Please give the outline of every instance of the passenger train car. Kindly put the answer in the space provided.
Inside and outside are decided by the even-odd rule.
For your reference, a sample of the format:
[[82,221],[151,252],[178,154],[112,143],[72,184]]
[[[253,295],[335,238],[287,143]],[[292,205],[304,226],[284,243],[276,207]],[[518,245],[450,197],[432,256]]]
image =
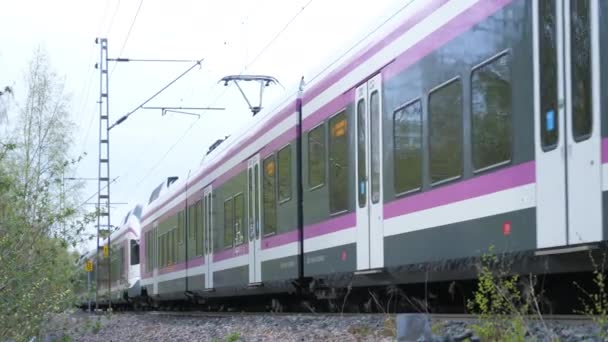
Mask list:
[[[84,280],[83,293],[79,296],[81,305],[83,308],[87,300],[92,299],[95,289],[94,284],[97,284],[97,303],[104,305],[110,301],[115,304],[127,304],[141,297],[140,276],[140,251],[139,246],[141,226],[140,222],[143,206],[139,204],[127,213],[121,225],[110,237],[111,251],[108,257],[104,256],[103,252],[99,253],[99,264],[93,268],[90,278],[89,294],[85,291],[88,278]],[[95,261],[95,250],[93,249],[82,257],[82,265],[87,260]],[[100,241],[100,247],[108,246],[108,240]],[[108,263],[111,268],[108,270]]]
[[156,301],[296,291],[299,286],[312,287],[331,284],[380,285],[465,277],[475,269],[459,262],[480,256],[492,245],[497,253],[535,257],[549,255],[565,262],[544,264],[548,273],[574,270],[580,265],[567,262],[570,255],[607,239],[608,141],[608,99],[605,88],[608,81],[608,2],[597,0],[414,0],[333,69],[276,108],[258,114],[246,131],[228,138],[207,156],[200,169],[175,184],[147,206],[141,221],[141,285],[145,294]]

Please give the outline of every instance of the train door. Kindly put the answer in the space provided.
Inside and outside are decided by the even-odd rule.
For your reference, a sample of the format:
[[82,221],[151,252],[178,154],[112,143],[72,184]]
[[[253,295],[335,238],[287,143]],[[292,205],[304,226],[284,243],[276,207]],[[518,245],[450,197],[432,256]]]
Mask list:
[[539,248],[550,247],[599,241],[602,237],[601,198],[601,168],[599,95],[599,61],[598,0],[561,0],[557,1],[534,1],[535,59],[535,128],[537,200],[537,239]]
[[213,251],[212,220],[212,202],[213,194],[211,186],[210,186],[203,191],[203,234],[204,238],[203,245],[203,250],[205,262],[205,289],[213,289],[213,274],[212,270],[213,256]]
[[261,250],[260,227],[260,157],[257,155],[248,161],[248,169],[247,173],[248,185],[248,210],[249,260],[249,285],[261,283]]
[[363,270],[380,268],[384,267],[383,232],[382,159],[382,76],[378,74],[356,89],[356,133],[357,137],[356,160],[356,187],[357,199],[356,203],[357,231],[357,270]]

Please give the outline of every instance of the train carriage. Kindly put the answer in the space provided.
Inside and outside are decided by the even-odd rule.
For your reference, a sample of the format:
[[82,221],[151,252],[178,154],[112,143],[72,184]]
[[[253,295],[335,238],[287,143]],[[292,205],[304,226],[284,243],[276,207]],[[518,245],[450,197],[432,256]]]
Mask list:
[[[305,280],[368,285],[420,281],[419,264],[445,264],[479,256],[493,246],[497,252],[563,256],[590,248],[607,237],[608,139],[607,98],[603,90],[608,79],[608,2],[596,0],[429,0],[413,1],[363,44],[359,52],[342,60],[342,64],[274,109],[257,115],[247,130],[228,139],[208,155],[200,169],[151,202],[142,218],[142,285],[150,297],[163,300],[292,291]],[[468,264],[468,272],[434,272],[433,280],[469,277],[475,269]],[[545,271],[556,272],[574,270],[581,265],[567,262]]]

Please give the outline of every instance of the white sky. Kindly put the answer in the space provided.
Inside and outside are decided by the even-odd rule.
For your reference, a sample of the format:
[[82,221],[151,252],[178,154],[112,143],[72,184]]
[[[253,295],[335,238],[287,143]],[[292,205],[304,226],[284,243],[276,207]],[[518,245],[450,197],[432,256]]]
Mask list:
[[[120,177],[111,187],[112,202],[129,202],[112,208],[112,224],[119,225],[125,214],[138,202],[146,202],[152,189],[168,176],[186,177],[188,170],[197,168],[209,145],[219,138],[237,131],[249,122],[251,114],[236,87],[232,85],[227,88],[217,82],[222,76],[239,73],[247,66],[246,73],[271,75],[277,78],[287,90],[279,86],[266,88],[264,102],[267,108],[296,88],[302,75],[308,80],[408,1],[390,0],[361,1],[343,0],[265,0],[180,0],[170,1],[148,0],[143,2],[121,57],[165,59],[205,59],[201,68],[193,71],[147,105],[152,106],[225,106],[225,111],[204,113],[199,120],[192,116],[169,114],[161,117],[160,111],[140,110],[111,132],[111,178]],[[95,37],[108,37],[109,57],[118,57],[140,4],[140,0],[109,0],[105,1],[75,0],[18,0],[3,3],[0,13],[0,86],[12,85],[18,98],[24,94],[22,82],[28,61],[39,44],[45,48],[57,73],[65,79],[67,92],[71,95],[71,110],[74,122],[78,125],[72,154],[87,153],[73,177],[97,177],[99,72],[93,67],[99,58],[99,46],[94,43]],[[109,79],[111,123],[134,108],[191,65],[183,63],[119,63]],[[307,4],[305,8],[285,31],[255,61],[251,62],[282,28]],[[85,199],[97,192],[97,182],[87,182],[81,196]],[[257,102],[257,88],[248,94]]]

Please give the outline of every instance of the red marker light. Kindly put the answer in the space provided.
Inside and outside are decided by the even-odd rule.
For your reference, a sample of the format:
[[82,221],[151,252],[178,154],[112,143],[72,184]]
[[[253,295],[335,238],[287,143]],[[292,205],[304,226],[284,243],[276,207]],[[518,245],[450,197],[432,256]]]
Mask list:
[[347,255],[346,251],[342,251],[341,256],[341,260],[344,261],[347,259]]
[[511,221],[507,221],[503,223],[503,235],[507,236],[511,234]]

